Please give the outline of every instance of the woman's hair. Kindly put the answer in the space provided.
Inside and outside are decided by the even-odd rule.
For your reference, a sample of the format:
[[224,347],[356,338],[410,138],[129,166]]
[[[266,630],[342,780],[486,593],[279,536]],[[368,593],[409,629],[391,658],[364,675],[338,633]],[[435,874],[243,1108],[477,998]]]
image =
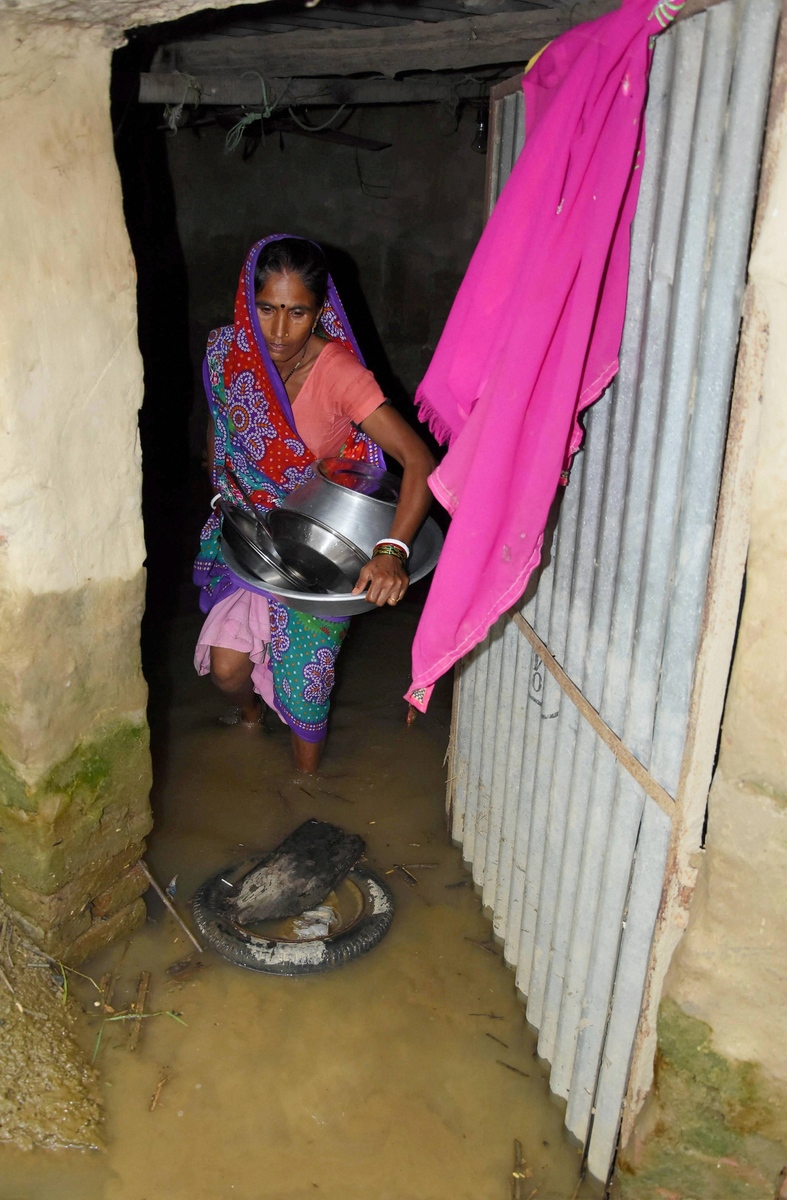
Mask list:
[[323,305],[326,299],[328,279],[328,267],[323,251],[319,246],[305,239],[286,237],[268,243],[261,251],[256,265],[254,284],[256,294],[264,287],[271,274],[289,273],[298,275],[307,289],[313,294],[319,308]]

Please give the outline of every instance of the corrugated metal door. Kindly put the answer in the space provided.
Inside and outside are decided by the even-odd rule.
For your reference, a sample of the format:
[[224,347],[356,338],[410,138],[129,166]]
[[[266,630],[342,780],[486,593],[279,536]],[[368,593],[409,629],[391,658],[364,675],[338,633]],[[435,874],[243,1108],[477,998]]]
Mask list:
[[[778,0],[731,0],[674,27],[657,41],[647,109],[647,155],[633,237],[628,306],[618,378],[587,416],[585,446],[574,462],[544,566],[517,610],[503,617],[457,670],[449,791],[453,836],[462,845],[526,1002],[527,1019],[539,1030],[538,1052],[551,1063],[550,1087],[567,1101],[566,1125],[585,1145],[590,1174],[606,1180],[613,1160],[674,825],[684,801],[679,784],[687,772],[686,749],[705,757],[694,777],[704,779],[703,806],[712,767],[713,741],[688,739],[727,429],[760,155],[779,10]],[[524,142],[522,90],[507,85],[494,97],[489,199],[490,209]],[[739,594],[741,575],[716,584]],[[728,664],[733,634],[728,630],[723,650]]]

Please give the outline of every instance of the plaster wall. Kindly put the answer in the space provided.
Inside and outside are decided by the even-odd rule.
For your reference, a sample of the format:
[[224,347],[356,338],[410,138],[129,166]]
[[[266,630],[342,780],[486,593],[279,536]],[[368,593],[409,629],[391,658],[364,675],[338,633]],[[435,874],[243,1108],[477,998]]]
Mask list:
[[[4,265],[0,278],[0,470],[4,492],[0,515],[0,661],[0,861],[3,895],[17,907],[32,934],[61,953],[100,942],[116,913],[95,922],[89,905],[91,881],[106,890],[137,858],[149,823],[146,691],[139,664],[139,628],[144,588],[137,412],[143,375],[136,337],[136,277],[124,223],[109,118],[110,48],[103,33],[68,27],[29,26],[4,16],[0,30],[0,146],[4,168],[0,215]],[[114,862],[114,876],[105,878],[108,862]]]
[[750,510],[751,522],[745,593],[723,722],[718,764],[710,792],[705,850],[692,859],[699,872],[686,932],[669,967],[661,1004],[654,1090],[621,1157],[620,1194],[631,1198],[665,1197],[673,1200],[733,1200],[742,1195],[770,1200],[781,1194],[778,1174],[787,1162],[787,1005],[787,821],[787,624],[784,598],[787,591],[787,321],[787,141],[785,40],[782,36],[761,191],[760,213],[750,264],[750,311],[758,314],[753,330],[766,344],[758,414],[759,427]]
[[767,204],[751,259],[750,279],[767,319],[769,336],[762,393],[759,446],[751,503],[751,530],[745,596],[723,724],[719,764],[711,793],[703,882],[690,925],[668,982],[668,993],[713,1027],[716,1047],[731,1058],[759,1061],[782,1087],[785,1100],[785,1132],[787,1136],[787,1027],[782,1018],[787,1006],[787,974],[784,968],[787,945],[787,804],[787,623],[784,600],[787,590],[787,314],[787,118],[783,109],[778,118],[778,151],[768,185]]

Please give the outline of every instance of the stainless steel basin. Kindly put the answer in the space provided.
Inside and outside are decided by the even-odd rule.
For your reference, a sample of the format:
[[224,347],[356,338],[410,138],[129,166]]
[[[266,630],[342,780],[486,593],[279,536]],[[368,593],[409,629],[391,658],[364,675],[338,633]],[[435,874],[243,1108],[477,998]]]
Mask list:
[[[306,582],[308,591],[333,594],[350,592],[355,585],[360,571],[369,559],[357,546],[315,517],[282,508],[271,510],[267,517],[267,524],[276,547],[287,566]],[[266,572],[263,577],[268,580]]]
[[[234,556],[231,547],[226,547],[224,553],[227,565],[238,581],[251,590],[273,597],[289,607],[316,616],[331,619],[338,619],[366,612],[378,611],[377,607],[366,600],[364,595],[353,596],[349,586],[346,593],[317,595],[266,584],[243,567]],[[411,555],[408,565],[411,583],[416,582],[428,574],[436,565],[443,541],[439,527],[432,518],[428,518],[413,543]]]
[[229,546],[236,561],[255,578],[263,578],[272,585],[287,589],[308,590],[308,581],[284,562],[272,542],[269,533],[261,537],[262,527],[259,521],[245,511],[222,500],[219,504],[222,514],[222,545],[226,555],[226,547]]

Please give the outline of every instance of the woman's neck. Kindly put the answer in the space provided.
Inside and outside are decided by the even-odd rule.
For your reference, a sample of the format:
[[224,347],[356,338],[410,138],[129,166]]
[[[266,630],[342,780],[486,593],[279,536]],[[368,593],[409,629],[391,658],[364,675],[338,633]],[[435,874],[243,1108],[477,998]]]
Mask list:
[[319,356],[329,342],[313,333],[303,350],[292,366],[283,363],[279,373],[290,401],[294,401],[304,385]]

